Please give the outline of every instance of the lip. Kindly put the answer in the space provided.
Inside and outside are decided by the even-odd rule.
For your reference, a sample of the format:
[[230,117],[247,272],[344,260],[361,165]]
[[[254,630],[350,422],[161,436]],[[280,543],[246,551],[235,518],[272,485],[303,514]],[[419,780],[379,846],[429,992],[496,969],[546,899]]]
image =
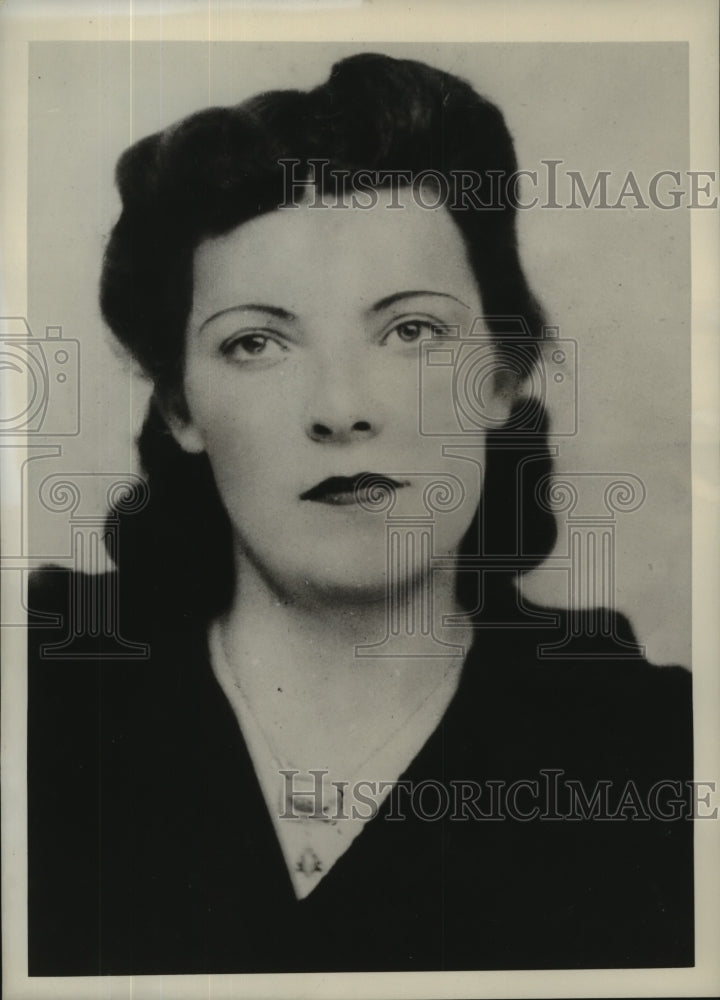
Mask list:
[[386,490],[398,490],[410,485],[408,481],[399,481],[380,473],[368,472],[362,472],[353,476],[333,476],[322,481],[300,495],[300,499],[332,506],[352,506],[370,502],[372,496],[378,488]]

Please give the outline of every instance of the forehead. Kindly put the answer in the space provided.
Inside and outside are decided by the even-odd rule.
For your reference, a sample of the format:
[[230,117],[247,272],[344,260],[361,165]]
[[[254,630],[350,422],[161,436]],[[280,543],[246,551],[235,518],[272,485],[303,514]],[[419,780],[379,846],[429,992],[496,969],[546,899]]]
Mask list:
[[377,204],[370,208],[322,207],[305,201],[296,207],[280,209],[252,220],[221,236],[205,240],[195,252],[195,306],[223,304],[216,301],[240,292],[288,300],[288,308],[309,298],[356,295],[360,298],[379,298],[399,290],[421,289],[470,294],[476,290],[462,235],[446,208],[428,209],[406,197],[399,208],[390,208],[391,193],[379,191]]

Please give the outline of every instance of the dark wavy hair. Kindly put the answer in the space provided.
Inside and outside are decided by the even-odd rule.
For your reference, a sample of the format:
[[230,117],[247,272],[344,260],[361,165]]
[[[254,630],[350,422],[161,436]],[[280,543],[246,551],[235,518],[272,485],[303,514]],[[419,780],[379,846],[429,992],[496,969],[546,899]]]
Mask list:
[[[123,209],[107,244],[101,282],[101,308],[108,325],[154,383],[155,392],[138,444],[151,492],[146,509],[123,520],[117,563],[156,608],[161,603],[190,615],[213,616],[231,600],[234,579],[231,532],[206,456],[187,455],[176,444],[162,416],[162,402],[187,415],[182,388],[185,329],[193,297],[193,256],[201,240],[226,233],[248,220],[278,208],[287,197],[284,161],[293,160],[295,176],[317,177],[318,186],[358,172],[436,172],[451,181],[453,173],[474,171],[482,190],[494,184],[492,208],[447,204],[463,237],[491,333],[502,344],[509,316],[522,317],[528,337],[519,354],[504,365],[518,383],[527,376],[542,333],[543,314],[525,279],[518,253],[511,178],[517,168],[513,142],[500,111],[462,79],[418,62],[365,53],[337,62],[325,83],[309,91],[281,90],[260,94],[236,106],[206,109],[134,144],[120,158],[115,172]],[[554,543],[555,522],[533,503],[534,483],[550,469],[544,415],[539,412],[525,441],[504,449],[503,429],[489,433],[485,491],[479,514],[463,544],[462,552],[504,559],[506,575],[541,561]],[[461,575],[460,592],[465,607],[478,605],[477,574]],[[312,162],[325,161],[326,169],[318,178]]]

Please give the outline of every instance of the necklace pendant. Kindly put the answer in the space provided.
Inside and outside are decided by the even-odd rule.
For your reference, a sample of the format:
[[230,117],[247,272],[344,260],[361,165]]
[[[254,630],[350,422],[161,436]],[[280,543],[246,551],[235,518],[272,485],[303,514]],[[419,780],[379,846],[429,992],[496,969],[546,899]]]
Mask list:
[[288,804],[304,819],[324,819],[323,812],[318,812],[318,806],[314,794],[305,794],[295,793],[292,799]]
[[335,826],[339,818],[345,818],[343,814],[343,793],[341,788],[333,788],[329,790],[323,787],[314,788],[311,792],[301,788],[297,789],[285,790],[281,795],[281,814],[283,818],[295,818],[305,821],[310,820]]
[[322,863],[317,855],[312,849],[308,847],[302,853],[296,863],[295,870],[304,874],[309,877],[317,872],[323,872]]

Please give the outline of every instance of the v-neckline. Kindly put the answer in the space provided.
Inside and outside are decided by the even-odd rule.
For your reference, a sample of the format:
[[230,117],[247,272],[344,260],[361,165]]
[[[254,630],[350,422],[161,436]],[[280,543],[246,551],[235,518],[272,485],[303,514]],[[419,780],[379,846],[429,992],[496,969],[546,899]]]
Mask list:
[[475,701],[470,689],[476,686],[478,666],[472,645],[461,668],[457,686],[442,716],[398,778],[396,783],[378,810],[314,889],[305,898],[297,899],[284,856],[252,758],[249,747],[234,710],[213,670],[208,632],[206,628],[202,639],[201,672],[206,693],[207,722],[215,736],[227,749],[233,748],[233,754],[225,753],[221,773],[215,778],[227,783],[229,795],[233,787],[239,787],[244,800],[248,824],[266,856],[264,863],[271,867],[270,882],[276,886],[282,883],[284,903],[289,906],[311,905],[334,892],[338,882],[342,881],[344,871],[353,869],[366,851],[370,853],[380,845],[387,817],[400,808],[401,785],[418,781],[443,768],[446,754],[446,733],[464,729],[457,717]]

